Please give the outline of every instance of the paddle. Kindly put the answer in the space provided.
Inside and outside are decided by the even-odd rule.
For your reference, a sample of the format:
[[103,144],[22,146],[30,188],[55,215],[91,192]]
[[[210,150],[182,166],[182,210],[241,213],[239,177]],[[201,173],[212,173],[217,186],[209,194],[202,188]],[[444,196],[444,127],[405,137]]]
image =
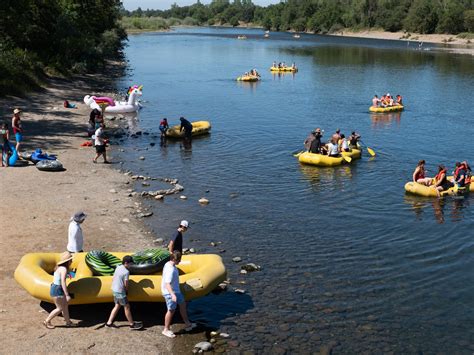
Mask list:
[[360,140],[361,143],[365,145],[368,152],[373,158],[376,154],[374,150],[367,146],[366,147],[365,143]]
[[351,163],[352,159],[351,157],[344,155],[342,155],[342,157],[347,163]]

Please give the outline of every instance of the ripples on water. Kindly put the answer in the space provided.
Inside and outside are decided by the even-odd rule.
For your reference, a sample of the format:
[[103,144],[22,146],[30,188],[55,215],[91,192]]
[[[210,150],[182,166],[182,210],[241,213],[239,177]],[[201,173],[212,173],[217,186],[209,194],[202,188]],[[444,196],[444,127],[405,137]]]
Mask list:
[[[160,147],[158,138],[144,136],[124,142],[126,167],[145,175],[177,177],[185,187],[186,202],[170,195],[163,203],[151,203],[156,212],[150,224],[159,236],[168,237],[183,217],[193,222],[184,244],[201,252],[217,252],[220,248],[234,287],[246,288],[245,296],[229,292],[200,299],[189,306],[192,318],[229,333],[240,342],[239,350],[307,352],[318,351],[320,346],[335,346],[334,352],[463,353],[473,352],[473,219],[472,196],[464,199],[426,199],[405,195],[403,188],[419,159],[426,159],[432,176],[439,162],[451,167],[456,160],[474,160],[473,151],[461,142],[473,142],[472,108],[463,104],[466,92],[473,92],[474,64],[471,57],[410,50],[406,43],[306,35],[297,41],[287,34],[273,34],[265,41],[260,30],[247,31],[247,41],[237,41],[235,30],[204,29],[132,36],[127,52],[133,72],[120,86],[143,83],[146,106],[140,113],[137,128],[157,134],[160,117],[168,117],[172,124],[181,116],[212,121],[212,135],[194,140],[192,150],[185,150],[178,141]],[[355,129],[363,135],[363,141],[377,152],[375,160],[367,154],[349,166],[322,168],[300,165],[291,153],[300,149],[308,132],[318,126],[326,130],[326,138],[337,128],[348,134]],[[401,113],[382,115],[367,113],[372,95],[387,92],[403,94],[407,109]],[[296,62],[300,69],[298,74],[272,75],[267,70],[273,61]],[[231,260],[234,255],[263,266],[263,271],[243,276]],[[261,83],[235,83],[235,77],[255,66],[263,74]],[[204,195],[212,202],[203,208],[196,201]],[[209,246],[210,241],[222,241],[217,248]],[[142,154],[147,160],[136,162]]]

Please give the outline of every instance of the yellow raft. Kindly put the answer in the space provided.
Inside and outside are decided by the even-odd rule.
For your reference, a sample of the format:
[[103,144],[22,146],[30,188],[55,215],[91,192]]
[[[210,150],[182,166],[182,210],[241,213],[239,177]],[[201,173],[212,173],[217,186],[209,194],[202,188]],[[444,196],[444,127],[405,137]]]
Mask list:
[[395,105],[393,106],[382,107],[376,106],[378,107],[371,106],[369,109],[370,112],[383,113],[394,112],[398,112],[403,111],[404,107],[403,105]]
[[[432,184],[432,186],[428,186],[412,181],[405,184],[405,191],[409,193],[421,196],[428,197],[438,197],[437,191]],[[471,181],[470,185],[468,185],[462,188],[458,188],[457,186],[452,187],[447,190],[440,192],[440,196],[449,196],[465,194],[471,192],[469,191],[474,191],[474,181]],[[452,177],[448,177],[448,180],[452,181]]]
[[272,72],[297,72],[298,70],[298,68],[288,67],[271,67],[270,70]]
[[357,159],[361,157],[361,149],[353,149],[349,152],[342,152],[340,157],[332,157],[325,155],[306,152],[301,153],[298,158],[300,163],[319,166],[335,166],[340,165],[345,161],[342,155],[349,157],[353,159]]
[[[192,137],[207,134],[209,133],[211,129],[211,125],[209,121],[193,121],[195,122],[191,122],[193,126],[192,133]],[[166,133],[166,136],[170,138],[176,138],[176,139],[185,137],[184,136],[184,130],[180,132],[180,125],[176,125],[169,128]]]
[[261,79],[257,76],[249,75],[244,75],[237,78],[237,81],[252,82],[256,82],[260,80]]
[[[209,294],[220,283],[226,279],[226,270],[220,256],[211,254],[204,254],[200,255],[184,255],[178,267],[180,274],[179,278],[181,290],[188,301]],[[15,280],[32,296],[43,301],[53,303],[50,294],[50,286],[53,281],[54,268],[60,257],[61,253],[32,253],[24,255],[14,273]],[[76,275],[71,279],[66,279],[69,293],[75,295],[69,304],[87,304],[113,302],[113,296],[111,288],[113,276],[93,276],[92,270],[88,267],[85,261],[86,253],[75,253],[71,268],[76,270]],[[130,275],[128,297],[131,302],[164,302],[161,290],[162,273],[150,275]],[[111,252],[121,260],[126,255],[131,253],[117,252]]]

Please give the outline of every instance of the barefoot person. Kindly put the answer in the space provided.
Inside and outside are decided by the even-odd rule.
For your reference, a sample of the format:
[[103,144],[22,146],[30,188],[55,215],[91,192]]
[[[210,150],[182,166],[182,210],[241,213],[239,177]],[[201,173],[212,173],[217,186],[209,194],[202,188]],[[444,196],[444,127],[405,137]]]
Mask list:
[[71,297],[67,290],[66,279],[70,265],[71,265],[73,257],[70,252],[64,252],[56,266],[53,277],[53,282],[50,288],[50,294],[56,307],[49,315],[43,323],[46,328],[50,329],[54,329],[55,327],[51,322],[52,319],[62,313],[67,327],[75,326],[71,321],[69,316],[68,303],[71,299]]
[[413,174],[413,182],[416,182],[430,187],[432,180],[431,178],[427,178],[425,177],[426,173],[425,168],[425,160],[420,160]]
[[14,133],[17,144],[16,145],[16,150],[19,157],[20,155],[20,151],[19,149],[23,140],[23,134],[24,130],[23,130],[20,116],[21,112],[21,110],[17,108],[15,108],[13,112],[12,122],[12,126],[13,132]]
[[196,327],[196,324],[189,321],[187,314],[186,303],[179,287],[179,273],[177,267],[181,260],[181,254],[178,250],[171,253],[170,261],[169,261],[164,265],[161,288],[162,293],[166,301],[167,308],[167,312],[165,315],[165,325],[162,334],[173,339],[176,335],[170,329],[173,316],[176,310],[177,306],[179,306],[179,310],[182,318],[185,323],[185,331],[189,331]]
[[104,128],[105,127],[103,123],[101,123],[99,127],[95,132],[95,141],[96,155],[94,159],[93,160],[94,163],[97,163],[97,159],[102,155],[104,159],[104,163],[106,164],[110,164],[110,163],[107,159],[106,150],[106,146]]
[[114,327],[113,322],[119,311],[122,306],[124,307],[124,311],[131,330],[137,330],[142,328],[143,326],[141,322],[134,322],[133,320],[129,302],[127,297],[129,278],[130,273],[128,269],[133,262],[133,258],[129,255],[125,255],[122,260],[122,265],[117,266],[114,273],[112,283],[112,289],[114,297],[115,306],[112,310],[108,320],[105,325],[108,327]]

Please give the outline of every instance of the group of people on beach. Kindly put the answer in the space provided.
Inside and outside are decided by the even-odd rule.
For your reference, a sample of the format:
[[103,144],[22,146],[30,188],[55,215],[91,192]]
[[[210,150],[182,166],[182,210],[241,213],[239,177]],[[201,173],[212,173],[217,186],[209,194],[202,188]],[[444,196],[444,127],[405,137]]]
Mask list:
[[[61,256],[54,269],[53,282],[50,287],[50,295],[56,307],[48,316],[42,324],[48,329],[55,329],[52,320],[62,313],[67,327],[74,327],[78,325],[70,320],[68,304],[74,296],[68,291],[66,279],[75,277],[75,271],[71,267],[75,254],[83,251],[84,239],[81,226],[87,216],[82,210],[72,216],[69,224],[67,250]],[[172,338],[176,336],[171,329],[171,325],[174,314],[178,307],[185,326],[184,330],[189,331],[198,326],[189,320],[185,300],[179,286],[179,274],[177,266],[180,262],[183,251],[183,234],[189,229],[189,221],[182,220],[168,243],[168,250],[170,254],[170,260],[163,266],[161,290],[166,302],[167,310],[165,317],[163,335]],[[130,273],[129,268],[134,262],[132,256],[127,255],[122,258],[122,264],[116,267],[112,281],[112,290],[115,304],[104,326],[110,328],[118,328],[113,323],[122,306],[131,330],[138,330],[143,328],[143,324],[133,320],[130,304],[127,297]]]
[[390,93],[389,93],[382,95],[379,99],[378,95],[374,95],[373,99],[372,100],[372,106],[375,107],[384,107],[399,106],[403,106],[403,100],[401,95],[396,95],[396,96],[395,100]]
[[[10,133],[8,124],[5,122],[0,125],[0,139],[2,156],[1,159],[1,167],[9,167],[9,160],[13,152],[10,141]],[[13,116],[11,122],[13,133],[15,137],[16,144],[15,148],[17,153],[20,159],[20,151],[21,143],[23,140],[23,134],[24,130],[22,126],[21,116],[22,112],[18,107],[13,110]]]
[[439,165],[437,174],[432,178],[426,177],[425,160],[420,160],[415,169],[412,177],[414,182],[427,186],[430,186],[436,189],[439,196],[442,191],[445,191],[455,186],[459,188],[463,188],[471,183],[472,170],[467,161],[456,162],[455,165],[452,178],[448,178],[447,173],[447,169],[443,164]]
[[350,136],[346,138],[346,136],[340,132],[340,129],[337,129],[335,133],[331,136],[330,140],[326,143],[322,143],[323,131],[319,127],[310,132],[310,133],[304,142],[304,146],[307,151],[311,153],[318,154],[327,155],[331,157],[339,157],[341,152],[349,152],[353,149],[358,148],[358,142],[361,137],[359,134],[353,131]]

